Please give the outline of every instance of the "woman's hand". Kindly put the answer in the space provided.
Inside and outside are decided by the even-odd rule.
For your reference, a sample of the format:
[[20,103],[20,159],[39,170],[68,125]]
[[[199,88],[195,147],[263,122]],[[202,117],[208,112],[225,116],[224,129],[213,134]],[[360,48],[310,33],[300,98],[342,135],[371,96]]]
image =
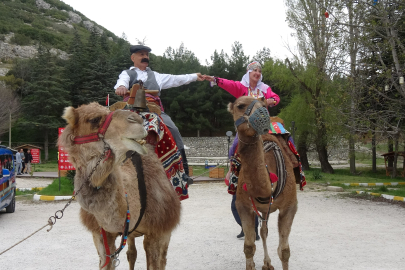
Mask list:
[[212,82],[215,81],[215,78],[212,76],[207,75],[203,75],[205,80]]
[[271,98],[270,98],[268,99],[267,100],[267,105],[271,107],[275,106],[276,104],[276,103],[275,99]]

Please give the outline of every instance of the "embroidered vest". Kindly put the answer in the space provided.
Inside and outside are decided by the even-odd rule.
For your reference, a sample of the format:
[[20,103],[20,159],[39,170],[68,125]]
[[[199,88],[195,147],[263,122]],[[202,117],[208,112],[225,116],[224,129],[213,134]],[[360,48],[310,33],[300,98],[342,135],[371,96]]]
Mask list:
[[[146,70],[148,78],[147,79],[144,83],[144,87],[147,89],[151,90],[160,90],[160,88],[157,82],[153,71],[148,67],[147,66]],[[137,79],[137,73],[135,69],[130,69],[125,71],[127,72],[127,73],[130,78],[129,84],[129,88],[127,89],[131,89],[134,84],[136,83]],[[160,96],[160,91],[159,91],[158,96]]]

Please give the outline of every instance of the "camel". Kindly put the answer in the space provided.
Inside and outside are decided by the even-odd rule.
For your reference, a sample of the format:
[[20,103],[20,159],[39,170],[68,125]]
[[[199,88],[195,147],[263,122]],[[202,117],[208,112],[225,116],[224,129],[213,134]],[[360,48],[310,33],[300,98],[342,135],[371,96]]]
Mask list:
[[[86,104],[76,109],[72,107],[65,108],[63,117],[67,122],[67,126],[59,139],[58,144],[68,152],[70,161],[76,168],[74,183],[76,193],[75,197],[81,207],[80,214],[81,221],[88,230],[92,233],[93,241],[99,256],[99,269],[113,270],[119,262],[116,257],[106,257],[107,251],[100,229],[104,229],[109,250],[113,253],[116,249],[115,240],[122,232],[127,220],[127,207],[131,216],[128,228],[129,235],[126,241],[128,245],[127,257],[129,264],[129,269],[134,269],[137,253],[135,245],[135,238],[144,235],[144,248],[146,253],[147,265],[147,270],[165,270],[167,252],[172,230],[179,224],[181,211],[180,202],[154,150],[154,146],[145,142],[146,132],[143,127],[143,119],[137,114],[130,111],[118,110],[113,112],[112,119],[108,127],[103,128],[110,111],[106,108],[96,103]],[[146,207],[142,207],[141,194],[142,189],[140,184],[143,177],[146,188]],[[104,135],[99,131],[106,128]],[[93,138],[92,142],[87,142],[89,138]],[[135,223],[139,224],[134,231]]]
[[[267,213],[269,209],[269,203],[264,201],[272,195],[272,187],[269,177],[269,173],[266,168],[266,163],[270,172],[277,173],[276,161],[272,150],[264,154],[263,141],[270,141],[280,145],[279,139],[275,136],[267,133],[261,136],[257,136],[257,131],[253,129],[252,124],[246,121],[238,125],[238,120],[242,117],[246,119],[249,118],[245,113],[249,105],[255,100],[253,97],[243,96],[228,105],[228,110],[233,116],[233,118],[236,123],[239,141],[238,144],[238,151],[241,161],[241,167],[238,180],[238,187],[236,193],[236,207],[242,222],[242,226],[245,236],[244,247],[244,251],[246,259],[246,269],[249,270],[255,269],[255,264],[253,258],[256,250],[255,241],[256,236],[255,229],[255,213],[252,207],[252,200],[260,213],[261,211],[265,217],[279,209],[278,222],[279,237],[278,254],[282,264],[283,270],[287,270],[289,267],[290,250],[288,240],[293,220],[296,213],[298,204],[296,190],[296,182],[291,159],[285,158],[285,166],[287,174],[285,186],[282,192],[275,198],[273,203],[270,207],[270,213]],[[268,235],[267,221],[263,221],[260,231],[265,255],[264,260],[263,270],[274,270],[268,253],[266,240]],[[254,113],[258,108],[266,106],[264,100],[259,100],[254,106],[250,115]],[[280,146],[283,156],[287,156],[286,151]],[[276,189],[277,181],[273,188]]]

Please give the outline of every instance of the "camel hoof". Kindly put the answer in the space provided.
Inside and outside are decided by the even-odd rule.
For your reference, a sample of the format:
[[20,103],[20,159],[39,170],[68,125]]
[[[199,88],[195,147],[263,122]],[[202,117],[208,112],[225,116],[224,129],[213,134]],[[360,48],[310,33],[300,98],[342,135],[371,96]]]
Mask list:
[[274,267],[272,265],[268,264],[267,265],[263,265],[262,268],[262,270],[274,270]]

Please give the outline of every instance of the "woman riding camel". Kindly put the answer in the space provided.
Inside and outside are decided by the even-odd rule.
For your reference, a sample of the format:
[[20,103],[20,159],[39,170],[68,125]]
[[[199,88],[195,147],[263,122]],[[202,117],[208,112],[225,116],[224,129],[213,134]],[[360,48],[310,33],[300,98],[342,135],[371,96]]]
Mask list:
[[234,81],[216,77],[205,75],[204,78],[211,82],[211,86],[217,85],[225,90],[235,97],[237,98],[241,96],[251,96],[257,98],[264,97],[267,101],[268,106],[272,107],[277,105],[281,101],[278,95],[272,91],[270,87],[262,82],[262,69],[260,63],[256,62],[250,63],[247,67],[247,73],[243,77],[241,81]]
[[[240,82],[206,75],[203,77],[210,82],[211,86],[217,85],[228,92],[232,95],[237,98],[241,96],[251,96],[257,99],[264,97],[267,101],[267,105],[271,107],[275,106],[281,101],[278,95],[272,91],[270,87],[262,82],[261,64],[255,61],[251,63],[247,66],[247,71]],[[241,226],[241,221],[235,205],[236,195],[234,193],[231,205],[232,212],[237,223]],[[238,137],[236,136],[229,153],[229,157],[232,158],[237,149]],[[255,221],[256,231],[256,240],[260,239],[258,232],[258,219],[256,215]],[[232,165],[226,177],[228,183],[231,177],[231,173]],[[243,228],[237,238],[240,238],[244,236]],[[232,177],[236,177],[233,174]]]

